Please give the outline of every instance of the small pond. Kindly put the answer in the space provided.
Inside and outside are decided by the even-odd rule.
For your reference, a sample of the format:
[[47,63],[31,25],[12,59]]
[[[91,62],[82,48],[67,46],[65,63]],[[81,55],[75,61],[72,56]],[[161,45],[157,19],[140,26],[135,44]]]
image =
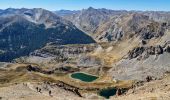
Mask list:
[[72,78],[81,80],[82,81],[87,82],[91,82],[97,79],[99,77],[91,75],[83,73],[73,73],[71,76]]
[[111,95],[112,96],[116,95],[116,93],[117,89],[115,88],[107,88],[109,89],[104,89],[99,92],[99,95],[105,97],[107,99],[109,99]]

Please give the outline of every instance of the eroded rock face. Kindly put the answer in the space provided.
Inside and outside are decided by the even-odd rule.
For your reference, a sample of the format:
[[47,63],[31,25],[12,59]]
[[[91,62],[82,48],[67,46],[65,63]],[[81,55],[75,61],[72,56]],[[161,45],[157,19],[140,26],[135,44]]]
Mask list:
[[83,53],[87,53],[93,51],[94,47],[95,49],[95,44],[83,45],[54,45],[56,44],[52,45],[54,44],[50,45],[52,44],[48,45],[45,47],[41,49],[36,51],[33,53],[31,54],[34,55],[42,56],[47,57],[43,55],[44,53],[53,55],[60,55],[69,56],[73,56]]
[[118,27],[120,26],[116,23],[117,22],[111,21],[105,26],[100,26],[97,30],[96,28],[95,34],[96,32],[95,38],[96,40],[101,41],[108,41],[106,42],[110,41],[114,41],[121,40],[125,33],[125,32],[122,27]]
[[170,53],[170,46],[166,46],[165,49],[166,52]]
[[[72,92],[80,97],[82,97],[82,96],[79,91],[79,88],[72,86],[61,81],[60,81],[57,83],[53,85],[57,85],[59,87],[64,89],[64,90]],[[50,84],[49,82],[48,84]]]
[[54,70],[49,71],[45,70],[43,70],[43,69],[36,66],[34,66],[28,65],[26,69],[31,72],[37,72],[45,74],[53,74],[54,72]]
[[60,45],[50,44],[39,50],[34,51],[36,52],[31,53],[31,56],[38,56],[46,58],[50,57],[54,57],[54,60],[58,62],[64,62],[71,59],[75,59],[79,57],[80,55],[85,54],[86,54],[93,51],[96,47],[96,44],[82,45]]
[[135,57],[137,57],[143,53],[145,49],[143,48],[145,47],[139,47],[135,48],[131,51],[129,53],[129,57],[128,55],[129,59],[137,58]]
[[79,58],[77,64],[78,66],[83,67],[90,67],[99,66],[103,65],[103,62],[101,61],[102,60],[94,57],[88,56],[83,56]]
[[67,73],[71,73],[79,71],[79,69],[70,67],[68,66],[62,66],[58,68],[50,69],[51,70],[47,69],[49,70],[45,70],[42,68],[35,66],[28,65],[27,68],[26,66],[27,71],[32,72],[37,72],[50,75],[50,74],[54,74],[61,73],[59,74],[63,73],[63,74]]
[[163,53],[163,49],[159,44],[155,49],[155,54],[162,54]]
[[157,23],[152,23],[150,24],[145,27],[143,27],[143,28],[139,30],[140,35],[141,33],[141,38],[146,40],[149,39],[153,38],[154,36],[155,38],[162,37],[163,36],[166,28],[167,27]]
[[42,70],[39,68],[34,66],[34,67],[30,65],[28,65],[27,68],[28,71],[40,72]]
[[[76,66],[81,63],[81,64],[85,65],[85,64],[81,62],[84,60],[79,60],[83,57],[87,57],[85,56],[89,54],[89,53],[94,51],[97,48],[98,44],[91,44],[85,45],[87,44],[69,45],[64,45],[48,44],[43,48],[35,51],[28,56],[26,57],[22,57],[15,60],[15,62],[24,63],[35,63],[41,66],[48,66],[50,68],[52,67],[59,68],[57,71],[61,70],[61,72],[66,72],[63,70],[69,70],[69,72],[73,70],[71,69],[72,70],[68,69],[62,68],[59,67],[69,66],[71,66],[69,65],[77,67]],[[93,60],[90,59],[90,61],[85,63],[89,63],[87,65],[91,64],[98,63],[95,59]],[[92,63],[93,62],[95,63]]]
[[148,81],[148,82],[152,80],[161,78],[167,71],[168,73],[170,69],[169,64],[170,66],[169,59],[170,55],[169,50],[170,45],[169,47],[170,42],[167,40],[168,41],[164,41],[159,45],[154,45],[153,43],[153,46],[148,45],[148,44],[133,48],[131,51],[129,51],[127,59],[123,59],[118,62],[115,64],[113,64],[113,66],[111,70],[110,71],[114,78],[115,77],[117,79],[133,79],[137,80]]
[[140,57],[141,58],[148,58],[150,54],[151,55],[158,55],[163,54],[164,51],[162,46],[158,45],[158,46],[142,47],[137,47],[133,49],[133,50],[128,53],[128,58],[131,59],[139,57],[138,58]]

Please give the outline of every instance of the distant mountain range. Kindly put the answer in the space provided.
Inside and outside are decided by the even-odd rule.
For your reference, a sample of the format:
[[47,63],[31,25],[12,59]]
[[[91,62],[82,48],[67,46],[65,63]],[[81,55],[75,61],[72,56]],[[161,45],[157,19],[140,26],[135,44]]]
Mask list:
[[75,14],[80,13],[80,10],[57,10],[59,11],[55,11],[53,12],[60,16],[65,16]]
[[139,36],[143,40],[150,39],[160,37],[163,35],[169,25],[170,19],[170,12],[156,11],[136,11],[116,10],[112,10],[101,8],[103,9],[97,9],[90,7],[86,9],[74,11],[66,10],[54,11],[54,12],[39,8],[31,9],[24,8],[20,9],[16,9],[10,8],[4,10],[0,10],[0,61],[9,61],[15,58],[26,55],[35,50],[44,46],[45,44],[53,42],[59,45],[62,44],[82,44],[95,43],[95,41],[100,42],[108,42],[117,41]]
[[0,15],[0,51],[1,49],[0,61],[9,61],[13,59],[14,58],[26,55],[35,50],[44,46],[48,43],[53,42],[57,44],[82,44],[93,43],[95,42],[92,38],[81,31],[77,28],[70,22],[64,19],[49,11],[40,8],[34,9],[24,9],[26,8],[20,9],[14,9],[10,8],[5,10],[1,10]]
[[[140,33],[137,31],[148,28],[146,27],[151,24],[156,25],[156,23],[160,23],[159,24],[158,26],[162,26],[160,25],[165,22],[168,23],[170,22],[170,12],[156,11],[135,11],[115,10],[101,9],[97,9],[90,7],[88,9],[84,9],[76,13],[72,13],[68,14],[62,17],[70,21],[75,25],[81,30],[87,33],[91,36],[97,41],[99,42],[116,41],[121,39],[122,38],[131,36],[136,33]],[[141,26],[142,23],[145,23],[145,25]],[[127,35],[129,36],[125,36],[125,32]],[[142,33],[140,34],[144,34],[146,33]]]

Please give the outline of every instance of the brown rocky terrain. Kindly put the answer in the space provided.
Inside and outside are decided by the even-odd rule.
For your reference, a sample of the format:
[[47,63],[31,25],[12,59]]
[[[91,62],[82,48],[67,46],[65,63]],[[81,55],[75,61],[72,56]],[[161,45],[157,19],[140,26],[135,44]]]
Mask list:
[[140,84],[138,85],[140,86],[135,86],[131,89],[124,95],[117,97],[112,97],[111,100],[126,100],[124,99],[129,100],[169,100],[170,98],[170,87],[169,82],[170,84],[169,79],[170,81],[169,77],[170,79],[168,72],[166,76],[165,76],[161,79],[157,80],[153,80],[150,82],[144,82]]
[[[40,99],[45,100],[49,99],[54,100],[66,100],[64,99],[73,100],[104,100],[105,98],[100,95],[100,92],[105,89],[115,88],[116,94],[110,96],[111,100],[162,100],[170,100],[170,85],[169,87],[170,78],[169,74],[170,70],[170,64],[169,60],[170,56],[170,35],[168,18],[164,13],[160,12],[160,16],[152,12],[122,11],[116,11],[104,9],[95,9],[90,7],[79,12],[63,15],[62,17],[68,20],[72,21],[74,27],[76,26],[81,30],[85,32],[94,39],[98,43],[82,44],[75,44],[59,45],[54,42],[49,42],[43,47],[32,52],[27,56],[17,58],[10,63],[0,63],[0,96],[2,99],[17,100]],[[97,79],[91,82],[87,82],[72,78],[71,75],[77,72],[81,72],[98,77]],[[161,16],[166,16],[165,19]]]
[[168,15],[169,17],[169,12],[154,12],[150,11],[146,12],[130,11],[117,11],[105,9],[97,9],[90,7],[90,8],[82,10],[82,11],[75,13],[68,14],[63,16],[64,18],[74,23],[77,27],[85,32],[94,38],[96,41],[101,42],[116,41],[122,39],[122,37],[130,37],[135,35],[136,34],[140,34],[142,38],[149,39],[155,37],[159,37],[163,32],[166,24],[167,26],[169,22]]

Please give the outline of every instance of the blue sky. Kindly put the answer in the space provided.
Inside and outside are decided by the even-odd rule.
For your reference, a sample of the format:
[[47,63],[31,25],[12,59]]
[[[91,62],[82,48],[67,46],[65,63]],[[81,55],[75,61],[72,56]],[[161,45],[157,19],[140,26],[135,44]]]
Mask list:
[[117,10],[153,10],[158,11],[156,10],[163,11],[170,11],[170,0],[0,0],[0,9],[13,8],[42,8],[50,10],[57,10],[64,9],[73,10],[77,10],[85,8],[87,8],[90,6],[96,8],[105,8]]

